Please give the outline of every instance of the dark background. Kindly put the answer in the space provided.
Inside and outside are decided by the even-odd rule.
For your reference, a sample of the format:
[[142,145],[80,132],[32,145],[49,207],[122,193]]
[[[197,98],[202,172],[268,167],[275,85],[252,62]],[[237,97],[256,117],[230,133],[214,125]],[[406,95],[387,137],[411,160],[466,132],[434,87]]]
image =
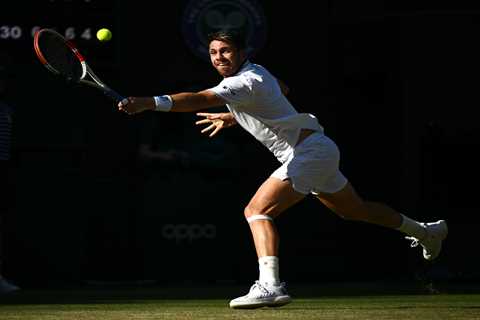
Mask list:
[[[10,55],[8,92],[3,99],[15,108],[11,187],[14,191],[4,233],[4,274],[24,286],[65,282],[142,280],[167,281],[250,281],[257,277],[256,255],[242,210],[259,185],[278,165],[270,153],[239,127],[224,131],[217,139],[207,139],[194,124],[195,114],[146,113],[132,117],[118,112],[112,103],[94,89],[69,85],[52,76],[35,58],[30,31],[34,26],[51,27],[110,27],[114,38],[109,42],[79,41],[91,66],[102,80],[125,95],[156,95],[209,88],[220,81],[213,68],[190,49],[182,32],[182,18],[190,1],[90,1],[68,1],[4,2],[0,16],[1,26],[21,26],[25,31],[20,39],[0,38],[0,50]],[[478,104],[478,40],[480,5],[467,1],[444,2],[432,1],[332,1],[317,3],[310,1],[249,1],[258,5],[266,26],[265,42],[258,48],[251,60],[268,68],[291,87],[289,98],[299,111],[314,113],[342,151],[342,170],[364,198],[384,202],[415,219],[425,221],[448,220],[450,232],[441,256],[432,265],[424,262],[419,248],[411,249],[400,233],[374,226],[341,220],[311,197],[279,216],[277,222],[281,235],[281,275],[285,280],[314,282],[377,279],[416,279],[423,277],[462,281],[479,279],[480,264],[475,234],[479,223],[476,182],[478,178],[478,125],[474,113]],[[161,159],[147,156],[156,153]]]

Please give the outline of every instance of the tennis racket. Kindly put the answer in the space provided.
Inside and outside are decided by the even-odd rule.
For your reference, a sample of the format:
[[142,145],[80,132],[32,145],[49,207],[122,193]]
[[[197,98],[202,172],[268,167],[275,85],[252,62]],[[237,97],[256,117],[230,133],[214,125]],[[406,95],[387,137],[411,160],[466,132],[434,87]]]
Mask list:
[[67,40],[57,32],[51,29],[45,28],[37,31],[34,36],[34,48],[37,56],[41,63],[51,72],[64,78],[68,81],[87,85],[98,89],[117,103],[124,100],[125,98],[110,88],[95,74],[77,48],[72,42]]

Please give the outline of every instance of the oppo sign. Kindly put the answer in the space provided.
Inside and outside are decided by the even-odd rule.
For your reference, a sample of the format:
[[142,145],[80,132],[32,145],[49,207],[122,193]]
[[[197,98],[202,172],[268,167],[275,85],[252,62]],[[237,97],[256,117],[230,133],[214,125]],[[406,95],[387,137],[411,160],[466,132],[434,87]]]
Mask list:
[[193,242],[197,240],[211,240],[216,238],[216,226],[212,224],[165,224],[161,230],[161,234],[164,239],[175,241],[177,243],[185,242],[189,243]]

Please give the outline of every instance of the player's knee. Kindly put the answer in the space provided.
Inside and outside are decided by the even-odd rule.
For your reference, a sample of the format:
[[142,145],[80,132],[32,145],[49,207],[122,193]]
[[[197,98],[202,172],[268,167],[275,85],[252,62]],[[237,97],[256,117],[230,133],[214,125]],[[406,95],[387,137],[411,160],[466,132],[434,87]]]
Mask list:
[[249,206],[247,206],[244,210],[244,215],[248,223],[249,222],[250,223],[257,220],[266,220],[273,221],[273,218],[270,216],[260,211],[256,210],[255,210]]
[[250,216],[256,215],[254,214],[259,214],[257,210],[253,210],[255,209],[253,208],[249,205],[247,205],[244,209],[244,215],[247,220]]

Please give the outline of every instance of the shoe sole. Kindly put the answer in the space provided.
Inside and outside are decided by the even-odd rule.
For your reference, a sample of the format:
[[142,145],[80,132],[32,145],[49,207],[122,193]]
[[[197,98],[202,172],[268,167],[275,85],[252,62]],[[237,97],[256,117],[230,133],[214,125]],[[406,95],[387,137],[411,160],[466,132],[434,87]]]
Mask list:
[[230,308],[235,309],[255,309],[265,307],[269,307],[274,308],[283,306],[291,302],[291,298],[288,296],[281,296],[283,297],[278,297],[273,301],[265,301],[256,303],[246,304],[234,304],[230,303]]
[[[448,234],[448,228],[447,224],[445,220],[439,220],[438,222],[437,220],[439,231],[440,229],[439,236],[440,234],[439,238],[442,243],[446,238]],[[437,258],[439,255],[442,249],[442,245],[443,245],[441,242],[441,246],[439,251],[437,255],[434,256],[436,257],[430,257],[429,259],[425,258],[426,260],[431,261]]]
[[290,303],[291,301],[291,299],[287,299],[289,300],[282,301],[278,301],[274,304],[268,305],[268,307],[273,308],[281,307]]
[[448,233],[448,226],[445,220],[440,220],[440,225],[441,225],[443,229],[442,232],[443,230],[443,235],[442,240],[443,240],[447,237]]

